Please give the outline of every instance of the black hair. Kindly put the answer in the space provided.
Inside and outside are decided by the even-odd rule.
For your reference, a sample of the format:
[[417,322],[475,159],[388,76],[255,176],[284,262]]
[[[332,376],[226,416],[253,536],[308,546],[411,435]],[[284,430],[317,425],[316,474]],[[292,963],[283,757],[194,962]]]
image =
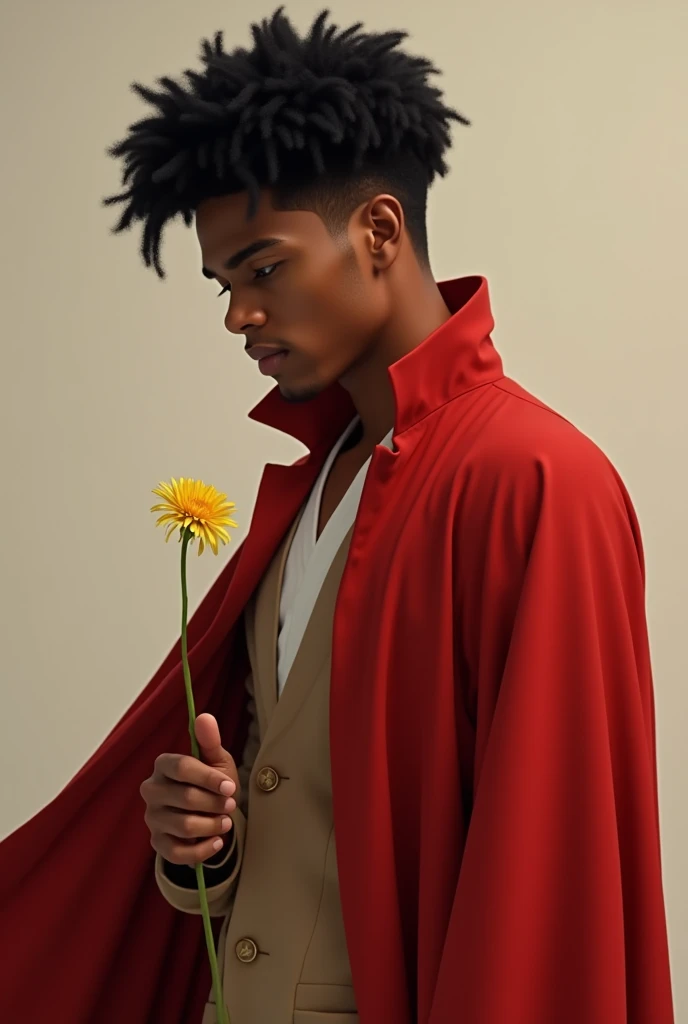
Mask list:
[[141,255],[164,278],[160,252],[165,223],[181,216],[188,227],[199,203],[210,197],[248,191],[250,217],[255,213],[261,189],[271,188],[276,209],[314,209],[332,231],[342,229],[355,207],[379,190],[392,192],[403,205],[408,231],[418,256],[427,263],[426,210],[427,191],[434,177],[448,172],[443,156],[450,145],[450,121],[471,122],[443,103],[441,91],[427,82],[438,71],[428,59],[411,56],[398,48],[407,32],[365,33],[360,22],[344,30],[328,23],[329,11],[321,12],[305,37],[300,37],[280,7],[271,18],[252,26],[253,47],[225,51],[222,32],[202,42],[201,71],[186,70],[183,83],[164,76],[158,80],[158,91],[134,82],[132,89],[155,109],[152,115],[131,125],[125,138],[108,150],[110,155],[123,160],[122,185],[125,191],[104,200],[105,205],[124,204],[124,210],[113,232],[123,231],[142,221]]

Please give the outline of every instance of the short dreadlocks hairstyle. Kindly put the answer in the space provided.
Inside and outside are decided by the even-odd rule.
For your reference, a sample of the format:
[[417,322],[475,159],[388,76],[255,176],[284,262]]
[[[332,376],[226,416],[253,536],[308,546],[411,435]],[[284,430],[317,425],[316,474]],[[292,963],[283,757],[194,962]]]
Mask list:
[[436,175],[446,175],[445,153],[450,145],[450,121],[471,122],[442,102],[442,93],[427,80],[439,72],[427,58],[411,56],[398,48],[407,32],[365,33],[360,22],[344,30],[328,23],[329,11],[320,13],[305,37],[300,37],[280,7],[271,18],[252,26],[253,47],[225,51],[222,32],[201,43],[202,70],[185,70],[181,83],[166,76],[158,79],[158,91],[135,82],[131,89],[155,109],[152,115],[129,126],[127,136],[108,151],[123,161],[122,192],[104,200],[105,205],[125,206],[114,232],[119,233],[142,221],[141,256],[162,278],[161,241],[166,223],[180,216],[188,227],[203,199],[242,192],[249,193],[248,217],[254,216],[262,189],[269,188],[275,209],[307,209],[318,213],[333,234],[344,229],[353,210],[379,190],[392,192],[403,205],[409,236],[421,261],[427,263],[426,206],[428,189]]

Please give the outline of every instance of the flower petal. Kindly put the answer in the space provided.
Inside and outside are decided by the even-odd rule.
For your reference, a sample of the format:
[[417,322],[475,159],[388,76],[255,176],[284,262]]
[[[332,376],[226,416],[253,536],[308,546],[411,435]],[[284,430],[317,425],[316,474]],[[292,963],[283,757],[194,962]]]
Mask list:
[[165,540],[167,541],[172,534],[178,529],[178,523],[173,521],[168,525]]
[[170,512],[163,515],[159,517],[155,526],[162,525],[167,522],[174,522],[175,524],[180,522],[180,518],[178,513],[174,512]]
[[208,485],[202,480],[181,477],[171,478],[170,482],[162,482],[151,492],[163,500],[151,507],[150,512],[161,513],[156,522],[156,526],[165,526],[167,539],[178,530],[180,543],[187,534],[187,530],[191,534],[190,543],[199,538],[199,556],[208,545],[217,555],[220,543],[227,544],[232,539],[225,527],[236,528],[238,524],[229,516],[236,508],[235,503],[228,501],[226,493],[217,491],[212,485]]

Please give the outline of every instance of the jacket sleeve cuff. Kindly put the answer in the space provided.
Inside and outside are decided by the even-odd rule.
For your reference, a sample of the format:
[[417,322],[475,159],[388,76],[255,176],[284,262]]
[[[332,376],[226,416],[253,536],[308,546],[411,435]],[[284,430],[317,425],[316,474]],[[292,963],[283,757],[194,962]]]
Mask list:
[[[209,909],[212,916],[224,916],[228,911],[241,868],[246,827],[246,820],[242,812],[237,809],[232,816],[234,836],[220,862],[213,864],[204,861],[204,873]],[[201,914],[201,909],[194,868],[188,868],[189,885],[182,885],[168,877],[165,871],[166,863],[160,854],[156,854],[155,865],[155,876],[157,885],[163,896],[174,908],[186,913]],[[222,870],[226,870],[232,860],[235,860],[230,873],[226,878],[216,882],[214,878],[222,874]]]

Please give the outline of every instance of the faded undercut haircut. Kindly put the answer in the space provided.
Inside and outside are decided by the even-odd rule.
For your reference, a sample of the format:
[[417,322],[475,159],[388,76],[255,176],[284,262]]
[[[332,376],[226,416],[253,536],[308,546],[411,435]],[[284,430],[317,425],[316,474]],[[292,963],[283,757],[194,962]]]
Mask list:
[[255,215],[261,190],[270,188],[275,209],[316,211],[332,234],[343,230],[357,206],[383,191],[394,195],[403,206],[407,230],[419,260],[427,265],[426,205],[428,189],[436,175],[445,176],[452,120],[468,125],[470,121],[443,103],[442,93],[428,81],[439,72],[428,59],[407,54],[398,47],[408,37],[406,32],[366,33],[359,22],[344,30],[329,22],[329,11],[319,14],[306,36],[300,36],[280,7],[271,18],[251,27],[253,47],[224,50],[223,33],[202,42],[200,70],[186,70],[179,81],[166,77],[159,78],[155,89],[134,82],[132,88],[154,111],[128,128],[128,134],[108,151],[122,162],[122,192],[104,199],[104,204],[124,206],[115,234],[142,222],[141,254],[145,264],[164,277],[160,251],[165,224],[180,216],[188,227],[200,202],[211,197],[248,192],[248,217]]

